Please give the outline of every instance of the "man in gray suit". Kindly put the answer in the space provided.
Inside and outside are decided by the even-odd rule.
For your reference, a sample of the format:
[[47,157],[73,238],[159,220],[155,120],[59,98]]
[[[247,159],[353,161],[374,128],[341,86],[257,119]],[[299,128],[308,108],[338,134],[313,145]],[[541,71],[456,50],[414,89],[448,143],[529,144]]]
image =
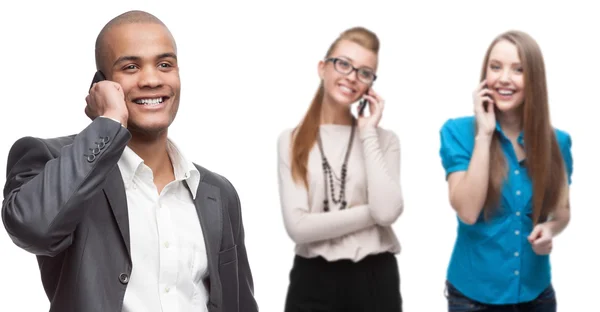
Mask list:
[[244,230],[238,193],[227,179],[187,160],[166,133],[178,110],[180,94],[180,82],[175,41],[167,27],[156,16],[140,11],[130,11],[113,19],[101,31],[96,44],[96,69],[108,79],[93,84],[86,99],[86,113],[93,122],[76,135],[49,139],[26,137],[19,139],[9,151],[2,214],[5,228],[15,244],[37,256],[43,285],[50,302],[50,312],[116,312],[193,311],[252,312],[258,309],[253,293],[253,281],[244,242]]

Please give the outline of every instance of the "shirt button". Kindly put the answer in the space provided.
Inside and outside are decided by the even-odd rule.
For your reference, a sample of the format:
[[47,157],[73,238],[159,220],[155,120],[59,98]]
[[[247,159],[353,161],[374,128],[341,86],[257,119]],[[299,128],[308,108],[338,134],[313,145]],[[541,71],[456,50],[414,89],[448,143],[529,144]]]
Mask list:
[[170,246],[169,242],[168,241],[164,243],[164,247],[167,248],[171,247]]
[[124,273],[121,273],[119,276],[119,281],[123,284],[127,284],[129,282],[129,278],[128,274]]
[[520,233],[519,229],[518,231],[517,229],[515,232],[515,235],[519,235]]
[[516,176],[517,175],[520,173],[519,170],[515,170],[514,172]]
[[516,193],[517,196],[521,195],[521,191],[519,190],[517,190]]
[[517,275],[519,275],[519,271],[517,270],[515,270],[514,274]]
[[170,291],[170,287],[167,286],[165,289],[165,293],[168,293]]
[[516,213],[516,216],[520,216],[521,214],[518,210]]
[[514,254],[516,258],[517,257],[519,256],[519,252],[515,252]]

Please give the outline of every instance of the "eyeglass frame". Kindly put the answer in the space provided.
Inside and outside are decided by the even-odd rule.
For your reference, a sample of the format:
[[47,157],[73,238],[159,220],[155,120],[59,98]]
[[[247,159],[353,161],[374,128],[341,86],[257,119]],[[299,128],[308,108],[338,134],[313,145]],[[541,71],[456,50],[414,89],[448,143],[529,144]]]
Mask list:
[[[369,69],[370,72],[372,70],[370,69],[365,67],[357,68],[353,66],[350,62],[350,61],[340,58],[336,57],[325,58],[325,62],[332,62],[334,66],[333,66],[335,70],[339,73],[346,75],[350,75],[352,73],[356,71],[358,74],[358,70],[363,69]],[[336,63],[340,61],[344,61],[348,63],[351,68],[351,70],[347,73],[346,73],[339,71],[336,67]],[[373,81],[367,82],[363,81],[358,75],[357,79],[366,84],[370,84],[374,82],[377,78],[377,76],[373,71],[372,73],[373,77]]]

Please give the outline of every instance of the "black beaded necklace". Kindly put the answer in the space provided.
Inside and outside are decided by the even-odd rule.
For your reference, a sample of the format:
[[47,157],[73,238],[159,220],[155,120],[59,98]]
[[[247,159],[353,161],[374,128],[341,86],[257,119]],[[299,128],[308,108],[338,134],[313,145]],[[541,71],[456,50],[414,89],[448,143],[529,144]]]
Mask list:
[[347,165],[353,141],[356,123],[354,118],[352,121],[352,127],[350,132],[350,136],[346,153],[344,161],[341,170],[340,189],[339,198],[336,200],[335,195],[333,180],[334,173],[325,156],[320,135],[320,130],[318,133],[318,144],[322,160],[323,169],[324,177],[324,184],[325,198],[323,202],[324,206],[324,211],[329,212],[327,177],[329,177],[329,183],[331,191],[331,198],[333,203],[337,204],[341,203],[340,209],[345,209],[347,204],[345,197],[345,186],[347,170]]

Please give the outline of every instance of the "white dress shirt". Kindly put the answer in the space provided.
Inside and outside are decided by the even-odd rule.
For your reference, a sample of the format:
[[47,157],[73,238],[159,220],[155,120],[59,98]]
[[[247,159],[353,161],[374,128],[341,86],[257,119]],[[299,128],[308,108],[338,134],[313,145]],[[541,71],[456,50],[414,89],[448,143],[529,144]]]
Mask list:
[[[173,142],[169,141],[168,152],[174,167],[175,180],[166,185],[160,195],[153,181],[153,172],[134,151],[126,147],[118,163],[125,185],[128,209],[131,253],[133,268],[126,291],[122,312],[152,312],[207,311],[206,307],[208,296],[203,280],[207,275],[207,255],[202,231],[193,201],[200,181],[200,173],[190,161],[186,160]],[[184,180],[188,184],[190,191],[185,187]]]

